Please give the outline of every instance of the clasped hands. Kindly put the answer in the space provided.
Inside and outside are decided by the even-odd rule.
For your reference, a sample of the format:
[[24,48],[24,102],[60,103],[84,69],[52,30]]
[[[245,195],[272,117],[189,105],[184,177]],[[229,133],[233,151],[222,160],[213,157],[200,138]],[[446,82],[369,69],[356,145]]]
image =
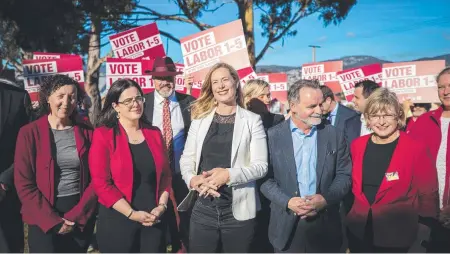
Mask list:
[[211,196],[216,197],[220,197],[220,193],[218,191],[219,188],[229,182],[230,175],[228,170],[224,168],[214,168],[214,169],[207,171],[202,172],[202,174],[193,177],[190,182],[190,188],[196,190],[199,194],[199,196],[204,196],[206,197]]
[[320,210],[324,209],[327,204],[326,200],[324,199],[322,195],[318,194],[314,194],[316,195],[312,195],[303,197],[294,197],[289,200],[288,204],[288,208],[293,211],[294,215],[300,216],[301,219],[305,219],[309,217],[313,217],[317,215],[317,214]]
[[133,211],[130,217],[128,218],[139,223],[143,225],[144,226],[149,227],[154,225],[160,222],[160,218],[163,214],[165,211],[165,207],[158,205],[158,206],[154,208],[151,212],[141,211]]

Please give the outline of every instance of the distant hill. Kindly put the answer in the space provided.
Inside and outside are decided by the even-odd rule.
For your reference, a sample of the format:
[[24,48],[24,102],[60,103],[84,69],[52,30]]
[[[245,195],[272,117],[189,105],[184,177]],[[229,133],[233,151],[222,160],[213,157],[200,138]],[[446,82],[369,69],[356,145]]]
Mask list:
[[[348,69],[376,63],[392,63],[392,61],[384,60],[371,56],[366,56],[362,55],[360,56],[348,56],[335,59],[325,60],[328,61],[337,61],[342,60],[344,69]],[[301,78],[301,66],[291,66],[269,65],[261,65],[256,67],[256,72],[266,72],[270,73],[277,72],[286,72],[288,76],[288,85],[292,84],[292,83]],[[450,54],[445,54],[447,55],[443,55],[432,57],[427,57],[418,59],[410,60],[413,61],[436,60],[446,60],[446,66],[450,66]]]

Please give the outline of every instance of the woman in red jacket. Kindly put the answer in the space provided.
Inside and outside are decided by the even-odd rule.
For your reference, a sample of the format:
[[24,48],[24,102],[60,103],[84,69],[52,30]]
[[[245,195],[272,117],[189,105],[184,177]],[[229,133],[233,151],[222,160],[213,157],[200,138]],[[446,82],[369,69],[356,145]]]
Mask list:
[[86,253],[94,227],[97,199],[90,182],[88,162],[88,154],[91,141],[92,129],[78,120],[76,111],[77,103],[81,103],[84,93],[77,82],[64,75],[56,75],[44,81],[39,92],[41,118],[23,127],[19,133],[15,152],[14,175],[15,186],[22,204],[22,214],[24,222],[29,225],[28,238],[30,252],[82,252]]
[[163,139],[160,130],[150,125],[143,114],[144,106],[144,98],[140,86],[132,80],[123,79],[113,83],[106,96],[105,104],[99,117],[90,152],[89,161],[94,187],[99,199],[100,204],[97,231],[97,238],[100,252],[150,252],[165,252],[164,235],[164,224],[161,216],[166,211],[171,183],[171,173]]
[[378,88],[368,99],[364,114],[373,133],[356,139],[351,146],[351,154],[353,162],[352,181],[352,192],[354,196],[354,203],[347,217],[349,247],[351,252],[407,252],[416,239],[419,226],[419,223],[430,226],[429,222],[438,215],[438,190],[436,169],[424,145],[417,142],[404,133],[398,130],[403,127],[404,113],[395,94],[384,88]]

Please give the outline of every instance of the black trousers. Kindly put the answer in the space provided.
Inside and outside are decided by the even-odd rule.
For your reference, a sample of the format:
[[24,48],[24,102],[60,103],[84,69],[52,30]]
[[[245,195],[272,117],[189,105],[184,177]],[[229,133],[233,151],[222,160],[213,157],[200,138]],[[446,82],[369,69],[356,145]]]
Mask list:
[[[62,235],[58,234],[60,227],[58,226],[45,233],[37,225],[28,225],[28,241],[30,253],[56,253],[54,252],[63,253],[86,253],[89,246],[95,225],[95,216],[92,217],[82,232],[79,228],[75,227],[73,231],[67,234]],[[55,208],[61,215],[60,216],[69,211],[79,202],[79,195],[62,197],[56,199]]]
[[16,190],[9,190],[4,199],[0,203],[0,253],[11,252],[23,252],[24,244],[24,235],[22,218],[20,212],[20,202],[15,191]]
[[435,226],[434,226],[431,232],[431,239],[427,246],[427,252],[430,253],[450,253],[450,229],[445,228],[439,224]]
[[268,207],[262,207],[262,210],[261,210],[257,213],[256,220],[255,236],[251,246],[251,253],[273,253],[274,249],[269,240],[268,235],[268,229],[270,218],[270,208]]
[[207,206],[203,204],[200,200],[197,200],[192,212],[190,227],[190,237],[189,252],[194,253],[212,253],[216,252],[235,253],[248,253],[254,236],[255,226],[255,221],[254,219],[243,221],[236,220],[233,215],[231,206],[227,207]]
[[[177,225],[175,212],[174,212],[177,208],[173,206],[172,202],[169,202],[167,212],[167,218],[168,232],[172,246],[172,251],[177,252],[181,247],[180,243],[182,242],[187,249],[189,248],[189,228],[191,211],[181,212],[178,213],[180,221],[179,228]],[[187,195],[189,191],[186,186],[186,184],[182,178],[182,175],[179,173],[173,173],[172,180],[172,187],[176,203],[180,204]]]
[[165,226],[163,222],[165,217],[161,218],[162,222],[150,227],[146,227],[129,219],[112,208],[107,208],[100,204],[97,228],[97,240],[100,252],[105,253],[153,253],[166,252],[166,247],[164,243]]

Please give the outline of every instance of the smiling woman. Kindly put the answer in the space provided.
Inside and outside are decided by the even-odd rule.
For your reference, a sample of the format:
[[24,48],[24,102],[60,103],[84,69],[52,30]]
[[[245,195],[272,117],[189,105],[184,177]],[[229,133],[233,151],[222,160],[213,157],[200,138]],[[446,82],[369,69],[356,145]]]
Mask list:
[[87,158],[91,141],[92,131],[86,124],[79,121],[76,110],[77,104],[81,104],[84,94],[79,85],[76,81],[64,75],[56,75],[49,78],[41,85],[40,95],[40,110],[41,116],[38,120],[27,125],[20,130],[15,153],[14,174],[15,187],[22,203],[22,213],[24,222],[29,225],[28,240],[30,252],[86,252],[94,227],[95,218],[93,215],[96,210],[96,197],[90,183],[89,170]]

